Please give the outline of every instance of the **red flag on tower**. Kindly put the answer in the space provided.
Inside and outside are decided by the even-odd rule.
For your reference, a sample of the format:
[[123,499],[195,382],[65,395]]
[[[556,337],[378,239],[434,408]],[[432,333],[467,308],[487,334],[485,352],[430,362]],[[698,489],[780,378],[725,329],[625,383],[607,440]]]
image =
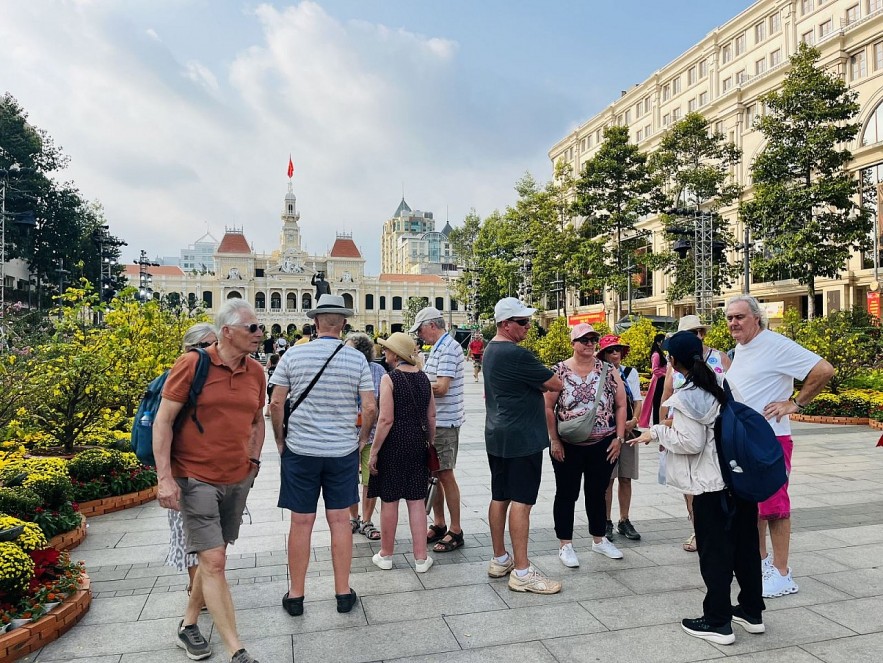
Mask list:
[[290,155],[287,173],[289,178],[292,178],[294,171],[294,167],[293,162]]

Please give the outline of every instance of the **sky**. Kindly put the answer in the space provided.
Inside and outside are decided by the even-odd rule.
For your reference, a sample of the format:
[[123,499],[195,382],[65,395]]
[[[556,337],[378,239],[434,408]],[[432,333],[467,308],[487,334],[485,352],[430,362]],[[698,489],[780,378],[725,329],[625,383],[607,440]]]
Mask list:
[[645,80],[710,32],[751,5],[750,0],[445,0],[340,0],[260,3],[235,0],[3,0],[0,10],[0,93],[10,92],[24,108],[32,124],[46,131],[71,159],[59,179],[76,183],[84,198],[102,203],[112,233],[128,242],[121,259],[132,262],[143,248],[151,256],[174,256],[209,230],[219,240],[227,228],[241,228],[257,252],[277,249],[290,154],[305,250],[324,255],[339,232],[351,233],[366,259],[366,273],[379,272],[380,229],[404,197],[413,210],[433,211],[439,231],[447,219],[456,227],[473,208],[482,218],[515,202],[514,184],[527,171],[542,183],[552,178],[548,150],[560,139],[614,101],[624,89]]

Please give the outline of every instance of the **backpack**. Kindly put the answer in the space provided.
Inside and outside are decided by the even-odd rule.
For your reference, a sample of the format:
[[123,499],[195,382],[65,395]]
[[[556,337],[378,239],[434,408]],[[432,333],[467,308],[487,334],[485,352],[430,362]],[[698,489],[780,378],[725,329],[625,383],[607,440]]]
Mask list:
[[736,497],[753,502],[762,502],[774,494],[788,481],[783,450],[771,426],[764,416],[746,405],[735,401],[728,383],[724,381],[723,386],[727,399],[714,423],[714,435],[722,476],[727,487]]
[[[162,398],[162,391],[171,369],[167,369],[159,376],[149,383],[136,412],[131,435],[131,443],[132,449],[142,464],[152,466],[157,465],[153,453],[153,440],[152,431],[154,419]],[[197,401],[206,381],[210,360],[206,350],[199,348],[190,351],[197,351],[199,355],[186,404],[177,415],[172,430],[177,431],[183,423],[185,414],[191,409],[190,415],[200,433],[205,432],[196,415]]]

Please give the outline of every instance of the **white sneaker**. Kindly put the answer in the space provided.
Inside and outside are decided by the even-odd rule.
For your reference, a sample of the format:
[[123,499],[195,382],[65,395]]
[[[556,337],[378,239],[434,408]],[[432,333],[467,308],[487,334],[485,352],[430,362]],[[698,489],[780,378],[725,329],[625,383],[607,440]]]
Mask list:
[[783,576],[773,566],[773,572],[763,577],[763,589],[762,594],[763,598],[774,598],[796,593],[798,592],[798,586],[793,580],[791,570],[789,566],[787,575]]
[[623,555],[621,551],[605,537],[602,537],[601,543],[592,543],[592,549],[593,551],[604,555],[611,559],[622,559]]
[[382,556],[379,552],[372,556],[372,561],[374,565],[383,570],[389,570],[393,568],[393,562],[392,555],[388,556]]
[[417,573],[426,573],[432,566],[434,562],[433,558],[427,555],[426,560],[417,560],[415,557],[415,569]]
[[547,578],[532,566],[530,566],[526,575],[521,577],[514,571],[509,574],[508,587],[511,591],[543,594],[554,594],[560,592],[562,586],[560,582]]
[[761,564],[762,574],[764,577],[770,574],[774,570],[772,553],[768,553],[768,555],[762,559],[762,566]]
[[574,549],[572,543],[567,543],[559,549],[559,559],[565,567],[572,568],[579,568],[579,561]]

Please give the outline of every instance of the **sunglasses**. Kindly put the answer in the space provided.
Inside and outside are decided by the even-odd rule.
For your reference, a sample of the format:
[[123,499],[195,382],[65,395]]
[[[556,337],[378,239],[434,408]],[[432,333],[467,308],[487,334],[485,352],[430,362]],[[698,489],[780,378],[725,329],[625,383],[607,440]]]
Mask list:
[[596,336],[590,337],[583,337],[579,338],[574,341],[586,346],[592,344],[598,343],[600,337]]
[[264,333],[266,327],[262,324],[253,323],[249,324],[241,323],[243,324],[235,324],[229,326],[236,326],[245,328],[249,333],[254,334],[259,330]]
[[205,342],[200,342],[195,345],[197,346],[195,347],[204,349],[209,347],[214,344],[214,342],[210,342],[204,341]]
[[507,322],[512,322],[517,324],[522,327],[528,326],[530,322],[530,319],[524,318],[512,318],[507,320]]

